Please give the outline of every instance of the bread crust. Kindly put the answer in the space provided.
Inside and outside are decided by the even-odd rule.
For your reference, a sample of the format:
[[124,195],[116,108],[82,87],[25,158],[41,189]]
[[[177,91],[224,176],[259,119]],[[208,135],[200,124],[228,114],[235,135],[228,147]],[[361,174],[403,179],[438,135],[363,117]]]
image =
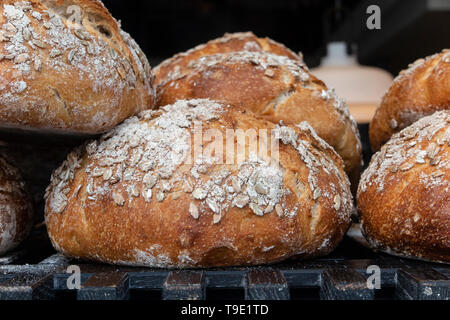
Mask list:
[[0,7],[0,88],[2,92],[0,96],[0,127],[34,131],[43,130],[51,132],[93,134],[104,132],[112,128],[127,118],[145,109],[152,108],[154,104],[153,76],[146,57],[131,37],[123,31],[99,0],[37,0],[21,1],[5,0]]
[[350,114],[344,101],[335,95],[334,90],[329,90],[324,83],[309,73],[307,69],[295,60],[265,52],[257,52],[242,51],[206,56],[191,61],[184,68],[179,66],[167,78],[158,80],[157,95],[158,105],[164,105],[173,103],[179,99],[209,98],[245,108],[253,112],[258,116],[276,123],[282,122],[295,125],[305,121],[309,122],[321,138],[331,145],[344,160],[345,168],[356,191],[362,166],[362,151],[359,133],[356,123]]
[[18,170],[13,166],[9,162],[3,155],[0,155],[0,256],[15,248],[26,239],[31,229],[33,222],[33,207],[31,198],[25,189],[25,184]]
[[291,59],[296,60],[304,66],[304,63],[301,54],[297,55],[285,46],[269,38],[260,38],[251,32],[241,32],[237,33],[227,33],[222,37],[210,41],[204,44],[199,45],[185,52],[179,53],[161,63],[154,69],[155,79],[155,87],[157,87],[180,68],[185,69],[190,62],[204,56],[216,54],[243,51],[259,52],[263,51],[287,57]]
[[388,141],[393,134],[398,132],[407,127],[424,116],[430,115],[437,111],[450,109],[450,50],[445,48],[442,52],[417,61],[409,66],[407,70],[402,71],[394,81],[392,85],[384,97],[370,125],[370,142],[374,151],[378,151],[384,143]]
[[358,209],[361,215],[362,229],[363,233],[373,248],[396,255],[437,262],[450,263],[450,111],[440,111],[430,116],[423,118],[394,136],[374,157],[369,167],[362,177],[358,197]]
[[[51,240],[57,250],[69,256],[114,264],[172,268],[253,265],[277,262],[297,255],[303,259],[327,254],[335,248],[348,228],[352,209],[352,197],[341,159],[330,146],[318,137],[306,122],[300,128],[281,126],[259,119],[238,108],[206,100],[177,101],[177,103],[157,111],[144,111],[140,116],[128,120],[98,142],[94,142],[71,154],[68,159],[54,174],[46,195],[46,223]],[[188,145],[190,155],[201,143],[206,148],[213,143],[192,140],[183,135],[196,131],[193,121],[200,121],[203,126],[200,130],[205,135],[213,128],[226,135],[226,129],[277,129],[280,135],[279,164],[269,165],[272,153],[267,157],[250,158],[248,139],[244,145],[248,154],[241,165],[216,163],[204,153],[190,164],[182,162],[176,155]],[[149,163],[153,160],[155,165],[149,170]],[[236,147],[237,139],[229,147]]]

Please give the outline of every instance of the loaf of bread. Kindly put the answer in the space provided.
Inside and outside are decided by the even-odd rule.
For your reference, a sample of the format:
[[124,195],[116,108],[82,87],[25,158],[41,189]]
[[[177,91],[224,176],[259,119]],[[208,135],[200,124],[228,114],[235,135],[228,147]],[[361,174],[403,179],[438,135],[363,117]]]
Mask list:
[[370,139],[373,150],[378,151],[384,143],[388,141],[393,134],[398,132],[407,127],[419,119],[425,116],[430,115],[437,111],[450,109],[450,50],[446,49],[440,53],[426,58],[418,60],[409,67],[409,69],[402,71],[384,97],[370,125]]
[[153,77],[146,57],[131,37],[123,31],[99,0],[33,0],[25,1],[3,0],[0,7],[0,128],[12,128],[20,130],[56,133],[83,134],[95,134],[109,130],[130,116],[154,105]]
[[361,215],[363,233],[373,248],[395,255],[437,262],[450,263],[450,110],[437,112],[431,116],[423,118],[394,136],[374,157],[369,167],[362,177],[358,197],[358,208]]
[[248,112],[213,101],[200,99],[187,101],[182,100],[156,111],[144,111],[137,117],[131,118],[103,137],[70,154],[62,166],[54,172],[46,194],[46,224],[54,248],[68,256],[122,265],[174,268],[249,265],[272,263],[294,256],[308,258],[327,254],[334,249],[348,228],[353,205],[348,179],[343,169],[342,160],[329,145],[319,138],[305,121],[297,127],[278,125],[256,118]]
[[14,249],[26,239],[31,229],[33,222],[33,207],[31,198],[25,190],[25,184],[19,172],[4,156],[0,156],[0,256],[9,251]]
[[241,51],[246,51],[259,52],[264,51],[283,56],[296,60],[304,66],[302,57],[293,52],[285,46],[269,38],[259,38],[251,32],[238,33],[226,34],[220,38],[212,40],[205,44],[202,44],[185,52],[177,54],[163,62],[154,69],[155,79],[155,87],[162,85],[167,79],[171,79],[177,76],[180,70],[184,70],[191,61],[195,60],[208,55]]
[[343,159],[345,164],[345,169],[356,189],[360,174],[362,163],[362,151],[358,128],[344,101],[337,97],[334,90],[329,90],[324,83],[316,78],[296,60],[266,52],[257,52],[242,51],[229,53],[205,56],[189,62],[186,67],[179,67],[164,80],[158,79],[157,96],[158,104],[163,105],[171,104],[180,99],[209,98],[245,108],[266,119],[276,123],[297,124],[306,121],[315,129],[318,135],[334,148]]

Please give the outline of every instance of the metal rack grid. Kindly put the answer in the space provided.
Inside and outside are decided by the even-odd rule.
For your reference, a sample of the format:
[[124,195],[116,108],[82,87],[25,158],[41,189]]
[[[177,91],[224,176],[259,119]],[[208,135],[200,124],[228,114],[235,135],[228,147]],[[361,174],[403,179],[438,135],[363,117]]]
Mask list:
[[[48,242],[31,240],[23,248],[0,259],[0,300],[139,300],[145,299],[158,300],[292,300],[300,299],[343,300],[389,300],[393,299],[420,300],[450,300],[450,266],[401,259],[382,254],[374,253],[348,239],[344,240],[338,250],[329,257],[306,261],[290,261],[275,265],[247,268],[223,268],[199,270],[169,270],[110,266],[70,260],[54,252],[38,263],[28,263],[40,257],[27,258],[37,250],[45,254],[51,250]],[[77,290],[68,290],[67,285],[68,274],[66,269],[70,265],[78,265],[81,270],[81,288]],[[381,271],[381,290],[370,290],[367,285],[367,268],[372,265],[377,265]],[[40,247],[29,247],[31,243],[39,243]]]

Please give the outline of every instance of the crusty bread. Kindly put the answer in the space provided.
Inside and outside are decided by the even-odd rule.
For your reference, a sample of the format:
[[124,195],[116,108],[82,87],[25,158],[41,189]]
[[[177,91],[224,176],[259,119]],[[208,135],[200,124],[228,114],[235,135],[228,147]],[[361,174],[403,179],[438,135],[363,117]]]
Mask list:
[[25,1],[3,0],[0,7],[0,128],[12,128],[24,130],[79,134],[95,134],[109,130],[130,116],[153,106],[154,100],[153,77],[146,57],[131,37],[123,31],[101,2],[96,0],[35,0]]
[[388,141],[393,134],[398,132],[407,127],[419,119],[425,116],[430,115],[437,111],[450,109],[450,50],[446,49],[440,53],[426,58],[418,60],[414,63],[406,70],[402,71],[384,97],[370,125],[370,139],[373,150],[378,151],[384,143]]
[[283,56],[296,60],[303,65],[303,57],[296,54],[282,44],[275,41],[269,38],[259,38],[251,32],[240,32],[238,33],[226,34],[222,37],[197,46],[185,52],[177,54],[161,63],[154,69],[155,79],[155,88],[162,84],[161,83],[177,74],[178,70],[186,68],[188,64],[192,61],[208,55],[241,51],[248,51],[259,52],[264,51]]
[[25,190],[24,183],[18,170],[10,164],[5,157],[0,156],[0,256],[17,247],[28,235],[33,223],[33,208],[32,201],[28,194]]
[[450,111],[441,111],[430,116],[423,118],[394,136],[374,157],[369,167],[362,177],[358,197],[358,209],[361,214],[363,233],[371,245],[376,249],[397,255],[432,261],[450,263]]
[[315,130],[319,136],[332,146],[343,159],[345,164],[345,169],[356,189],[360,174],[362,163],[362,151],[358,128],[344,101],[337,97],[334,90],[329,90],[324,83],[313,76],[297,61],[281,56],[265,52],[257,52],[242,51],[236,52],[206,56],[193,60],[185,67],[178,68],[165,79],[160,81],[157,90],[157,99],[159,106],[174,103],[177,99],[209,98],[245,108],[266,119],[276,123],[282,121],[288,124],[297,124],[307,120]]
[[[209,100],[182,100],[156,111],[144,111],[137,117],[132,118],[101,138],[70,154],[66,162],[54,172],[46,196],[46,225],[53,244],[57,250],[69,256],[114,264],[172,268],[250,265],[276,262],[295,256],[306,258],[327,254],[334,249],[348,228],[353,205],[348,179],[343,169],[342,161],[332,148],[317,136],[312,128],[305,122],[296,127],[281,126],[259,119],[237,107],[231,107]],[[223,146],[218,136],[229,137],[229,129],[254,130],[255,135],[249,134],[245,140],[233,137],[227,139],[226,153],[217,152],[216,144]],[[250,151],[251,142],[257,139],[260,146],[257,153]],[[266,139],[261,130],[275,130]],[[271,146],[280,139],[278,154]],[[238,155],[245,155],[242,163],[237,163]],[[219,161],[221,153],[224,158],[236,161]],[[193,152],[202,146],[204,152]],[[230,150],[235,150],[235,156],[231,157]]]

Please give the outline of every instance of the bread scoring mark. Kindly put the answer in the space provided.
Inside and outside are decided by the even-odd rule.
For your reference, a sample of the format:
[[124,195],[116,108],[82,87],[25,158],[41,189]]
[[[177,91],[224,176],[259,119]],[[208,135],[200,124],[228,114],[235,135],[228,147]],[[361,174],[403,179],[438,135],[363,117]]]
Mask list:
[[430,116],[421,119],[402,131],[394,135],[391,139],[373,158],[367,170],[363,173],[359,189],[358,194],[366,192],[369,187],[376,186],[377,192],[382,192],[386,182],[391,174],[395,174],[399,171],[408,171],[420,165],[425,165],[433,167],[433,171],[429,175],[421,172],[421,181],[426,187],[439,186],[449,189],[449,182],[442,173],[450,170],[450,157],[448,145],[450,147],[450,111],[439,111]]

